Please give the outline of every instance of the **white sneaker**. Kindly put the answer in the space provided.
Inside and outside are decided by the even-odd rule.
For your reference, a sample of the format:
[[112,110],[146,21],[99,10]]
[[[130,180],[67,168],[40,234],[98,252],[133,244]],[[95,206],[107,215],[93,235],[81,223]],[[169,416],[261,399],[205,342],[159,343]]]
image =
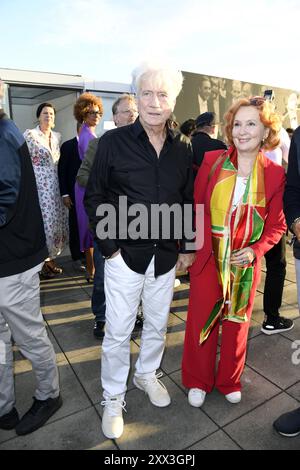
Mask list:
[[104,410],[102,420],[102,430],[104,435],[108,438],[113,439],[118,438],[122,435],[124,427],[123,417],[122,414],[122,410],[126,411],[125,407],[126,404],[121,395],[117,395],[117,396],[109,398],[100,403],[104,406]]
[[231,403],[236,404],[234,403],[239,403],[241,400],[241,393],[240,391],[236,391],[225,395],[225,398]]
[[171,403],[171,399],[167,390],[163,383],[158,379],[163,376],[162,372],[156,375],[151,378],[144,379],[143,377],[134,376],[133,381],[134,385],[139,389],[144,391],[148,395],[150,400],[152,404],[158,407],[166,407]]
[[196,407],[201,407],[203,404],[205,400],[206,394],[206,392],[201,389],[197,388],[192,388],[189,390],[188,397],[188,401],[191,406]]

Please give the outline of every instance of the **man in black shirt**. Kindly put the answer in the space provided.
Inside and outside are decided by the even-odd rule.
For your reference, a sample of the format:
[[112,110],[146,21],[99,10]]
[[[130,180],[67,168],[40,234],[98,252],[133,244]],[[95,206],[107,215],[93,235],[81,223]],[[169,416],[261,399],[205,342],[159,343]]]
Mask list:
[[194,176],[196,176],[198,170],[201,164],[203,159],[206,152],[220,149],[227,149],[226,145],[220,140],[214,138],[216,124],[215,119],[215,113],[211,112],[205,112],[197,117],[196,122],[196,131],[194,131],[192,139],[193,155],[193,164]]
[[[106,317],[106,329],[102,350],[102,368],[101,375],[105,408],[102,423],[103,433],[109,438],[119,438],[124,430],[122,412],[130,363],[130,337],[135,321],[136,312],[141,298],[143,303],[144,321],[140,352],[133,383],[148,395],[153,405],[160,407],[169,406],[171,399],[166,389],[156,374],[161,361],[170,305],[172,298],[176,267],[183,271],[192,264],[194,257],[187,243],[193,239],[191,233],[178,236],[178,228],[183,226],[182,208],[186,205],[192,208],[193,200],[192,153],[189,141],[183,136],[174,134],[167,126],[167,121],[173,111],[177,97],[182,87],[182,72],[154,68],[144,64],[133,73],[133,84],[136,90],[139,117],[133,124],[109,131],[100,139],[95,160],[86,189],[85,206],[92,228],[97,234],[97,242],[106,261],[105,266],[105,288],[107,304]],[[160,208],[164,214],[158,214]]]

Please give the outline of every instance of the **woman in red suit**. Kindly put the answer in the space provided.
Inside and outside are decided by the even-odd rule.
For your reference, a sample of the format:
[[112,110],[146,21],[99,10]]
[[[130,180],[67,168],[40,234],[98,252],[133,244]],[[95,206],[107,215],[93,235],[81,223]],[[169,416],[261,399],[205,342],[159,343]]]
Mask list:
[[[267,150],[277,146],[279,141],[278,135],[281,125],[279,117],[272,109],[271,104],[260,97],[238,100],[226,113],[226,133],[230,148],[224,151],[220,150],[206,153],[195,182],[195,204],[204,204],[204,245],[197,253],[196,259],[190,270],[190,297],[183,356],[182,373],[183,384],[189,389],[188,399],[191,406],[200,407],[204,402],[206,393],[211,392],[214,386],[232,403],[238,403],[241,399],[241,386],[240,379],[244,368],[248,330],[257,285],[259,281],[261,258],[269,249],[279,241],[286,229],[282,205],[285,177],[283,168],[266,158],[261,150],[262,144]],[[216,370],[216,359],[218,336],[220,325],[222,325],[222,337],[220,359]]]

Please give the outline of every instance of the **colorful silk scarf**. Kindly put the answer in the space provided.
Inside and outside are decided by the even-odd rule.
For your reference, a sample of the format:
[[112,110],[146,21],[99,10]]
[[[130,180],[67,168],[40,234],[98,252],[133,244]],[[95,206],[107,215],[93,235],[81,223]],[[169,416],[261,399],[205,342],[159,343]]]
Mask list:
[[237,322],[247,322],[247,317],[246,313],[252,286],[254,269],[252,265],[241,267],[231,265],[230,261],[232,252],[250,246],[260,238],[264,227],[265,210],[264,159],[262,154],[258,153],[252,172],[248,179],[244,194],[236,209],[231,208],[237,176],[237,153],[235,148],[231,148],[228,152],[223,163],[215,186],[212,193],[210,205],[211,214],[212,242],[218,275],[218,280],[223,294],[222,298],[218,299],[212,310],[208,319],[200,334],[200,344],[206,340],[217,320],[221,318]]

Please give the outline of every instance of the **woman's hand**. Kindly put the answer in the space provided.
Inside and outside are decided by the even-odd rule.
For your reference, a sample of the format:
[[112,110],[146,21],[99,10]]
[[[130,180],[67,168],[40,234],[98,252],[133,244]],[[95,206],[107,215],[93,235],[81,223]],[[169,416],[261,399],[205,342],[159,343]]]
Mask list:
[[71,209],[73,205],[71,198],[68,196],[63,196],[63,203],[65,206],[66,207],[69,209]]
[[238,250],[232,253],[231,258],[231,264],[238,267],[245,267],[252,263],[255,258],[255,252],[249,247],[247,247],[240,250]]
[[186,271],[188,267],[190,267],[193,263],[195,261],[196,255],[195,253],[184,254],[180,253],[182,254],[179,254],[176,266],[176,270],[179,271]]

